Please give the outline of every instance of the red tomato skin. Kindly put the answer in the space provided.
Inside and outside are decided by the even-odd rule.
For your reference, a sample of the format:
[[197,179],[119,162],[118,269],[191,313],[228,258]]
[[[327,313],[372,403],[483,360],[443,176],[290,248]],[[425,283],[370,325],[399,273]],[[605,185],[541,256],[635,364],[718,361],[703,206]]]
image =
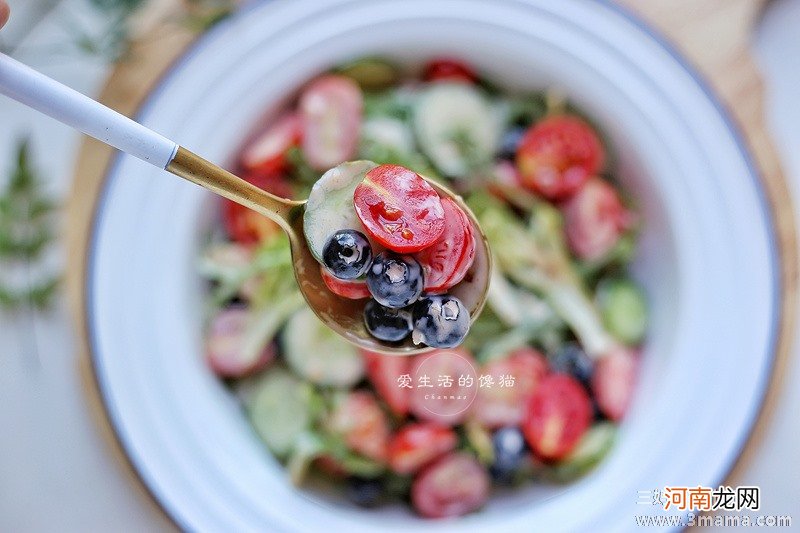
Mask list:
[[578,258],[589,261],[601,259],[615,246],[621,235],[632,223],[631,216],[625,209],[615,189],[604,180],[594,177],[589,180],[575,195],[560,206],[564,217],[564,226],[568,244],[571,250]]
[[321,276],[326,286],[330,291],[339,296],[350,299],[365,299],[370,297],[371,295],[365,281],[361,280],[341,280],[332,275],[324,266],[320,265]]
[[302,126],[300,118],[296,113],[287,113],[276,120],[260,134],[254,137],[242,153],[240,157],[240,163],[247,172],[256,175],[271,176],[285,172],[287,168],[286,152],[290,148],[299,144],[302,137]]
[[328,421],[330,428],[336,433],[340,434],[349,448],[358,453],[377,461],[385,461],[390,434],[387,420],[377,401],[372,393],[362,390],[357,390],[348,394],[340,404],[336,406]]
[[627,348],[617,348],[609,354],[602,357],[598,360],[592,377],[591,386],[596,402],[601,412],[612,421],[619,421],[623,418],[629,407],[634,393],[638,369],[638,359],[635,352]]
[[325,75],[313,81],[301,94],[298,106],[302,122],[302,148],[307,161],[315,170],[324,171],[352,158],[356,154],[363,111],[363,96],[357,84],[349,78],[337,75]]
[[556,115],[542,120],[530,127],[523,137],[517,150],[516,161],[522,183],[526,187],[550,200],[563,200],[575,194],[588,179],[603,167],[605,156],[601,142],[592,127],[578,117],[567,115]]
[[429,293],[441,293],[446,291],[463,280],[474,260],[476,243],[472,223],[464,211],[450,198],[441,198],[445,219],[445,229],[442,235],[436,242],[417,253],[415,257],[422,266],[424,274],[424,290]]
[[354,195],[354,204],[358,216],[370,236],[387,248],[398,253],[411,253],[419,251],[431,245],[442,236],[445,228],[445,214],[440,198],[434,189],[416,173],[399,165],[381,165],[367,172],[364,180],[356,188]]
[[490,489],[490,480],[486,470],[471,454],[456,452],[445,456],[425,468],[412,483],[411,496],[413,506],[420,515],[427,518],[442,518],[460,516],[476,510],[482,506],[488,498]]
[[528,443],[537,456],[545,460],[556,461],[566,456],[574,447],[589,427],[592,419],[592,405],[587,393],[580,383],[573,377],[563,374],[550,374],[542,380],[529,401],[526,415],[522,429]]
[[440,456],[454,449],[458,442],[458,437],[452,429],[428,422],[406,424],[394,435],[389,445],[389,465],[396,472],[402,474],[410,474],[415,472]]
[[542,354],[533,348],[521,348],[511,353],[505,358],[487,363],[481,370],[481,375],[490,375],[496,378],[502,375],[512,375],[515,379],[513,387],[499,387],[496,382],[492,387],[479,388],[472,414],[473,418],[483,426],[492,429],[508,426],[520,425],[525,417],[526,407],[538,385],[548,372],[548,368],[546,360]]
[[423,73],[423,80],[428,81],[460,81],[473,83],[477,80],[477,76],[472,68],[462,61],[452,58],[440,58],[430,61],[425,67]]
[[364,359],[367,376],[375,389],[379,398],[383,399],[394,414],[403,417],[409,412],[409,394],[412,389],[401,387],[399,379],[406,374],[410,374],[411,365],[414,357],[394,356],[361,349],[361,353]]

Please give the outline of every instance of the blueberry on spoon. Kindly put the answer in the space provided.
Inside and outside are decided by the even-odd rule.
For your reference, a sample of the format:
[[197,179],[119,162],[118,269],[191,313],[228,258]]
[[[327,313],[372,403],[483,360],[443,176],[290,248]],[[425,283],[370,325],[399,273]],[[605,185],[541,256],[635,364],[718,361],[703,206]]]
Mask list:
[[347,280],[355,279],[365,274],[372,260],[372,252],[370,244],[365,235],[357,230],[345,229],[336,232],[329,238],[323,249],[323,260],[325,265],[336,278]]
[[371,300],[366,304],[364,314],[366,327],[370,334],[380,340],[390,342],[397,342],[403,340],[411,333],[412,327],[412,317],[410,311],[403,309],[396,309],[385,307],[373,300]]
[[367,273],[367,285],[374,299],[383,306],[391,308],[403,308],[417,301],[423,290],[423,277],[421,265],[413,257],[386,252],[377,255]]
[[448,295],[423,297],[414,305],[412,315],[414,323],[414,329],[412,335],[413,342],[418,345],[423,344],[435,348],[452,348],[458,346],[466,336],[469,330],[470,322],[469,312],[458,298]]

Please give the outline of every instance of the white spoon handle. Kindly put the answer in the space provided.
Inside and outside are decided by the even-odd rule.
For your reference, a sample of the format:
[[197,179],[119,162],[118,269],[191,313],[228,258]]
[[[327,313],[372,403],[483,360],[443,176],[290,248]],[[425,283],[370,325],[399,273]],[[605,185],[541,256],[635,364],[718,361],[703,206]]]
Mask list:
[[0,52],[0,94],[4,94],[59,121],[120,150],[161,168],[166,168],[175,155],[178,147],[174,142],[86,96],[44,75],[5,55]]

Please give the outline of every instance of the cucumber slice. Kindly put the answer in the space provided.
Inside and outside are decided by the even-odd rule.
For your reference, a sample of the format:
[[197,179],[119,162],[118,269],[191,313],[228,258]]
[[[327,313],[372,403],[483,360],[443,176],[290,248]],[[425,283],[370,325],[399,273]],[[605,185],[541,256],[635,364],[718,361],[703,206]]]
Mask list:
[[615,424],[604,422],[595,425],[586,432],[571,453],[561,462],[553,468],[553,475],[556,480],[566,482],[577,478],[586,474],[598,464],[612,447],[616,434],[617,429]]
[[407,155],[413,151],[413,138],[411,130],[404,121],[394,118],[385,116],[368,119],[363,122],[361,129],[360,152],[375,160],[381,160],[381,157],[375,157],[371,154],[390,154]]
[[643,292],[635,283],[628,279],[608,279],[600,282],[597,292],[597,300],[603,321],[609,332],[620,341],[628,345],[635,345],[640,343],[645,335],[648,319],[647,305]]
[[322,323],[310,309],[306,307],[294,314],[286,324],[282,337],[285,359],[293,371],[316,384],[346,387],[354,384],[361,380],[364,374],[363,360],[357,349]]
[[313,186],[306,205],[304,216],[304,231],[311,252],[318,261],[322,262],[322,252],[327,241],[334,232],[344,229],[354,229],[364,233],[364,229],[356,213],[353,203],[353,197],[355,189],[363,180],[366,173],[378,165],[370,161],[355,161],[341,164],[327,171]]
[[298,439],[307,429],[311,422],[311,387],[283,369],[270,369],[256,385],[247,405],[248,414],[257,433],[273,453],[279,457],[286,457],[293,449]]
[[452,177],[464,177],[472,170],[490,162],[497,146],[500,134],[500,124],[496,114],[486,100],[474,86],[463,83],[433,83],[421,93],[414,111],[414,128],[421,148],[434,164],[444,175]]

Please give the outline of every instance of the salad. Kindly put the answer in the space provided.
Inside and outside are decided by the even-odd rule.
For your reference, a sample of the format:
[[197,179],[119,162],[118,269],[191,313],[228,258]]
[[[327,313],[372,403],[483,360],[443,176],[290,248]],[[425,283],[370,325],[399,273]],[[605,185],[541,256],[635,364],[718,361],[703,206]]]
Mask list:
[[[397,165],[457,190],[472,209],[488,239],[495,264],[487,305],[460,346],[411,357],[388,356],[359,350],[325,327],[306,305],[295,283],[287,238],[273,222],[231,202],[221,203],[223,225],[212,233],[198,266],[209,282],[209,310],[205,354],[209,366],[239,398],[257,436],[286,467],[288,477],[298,485],[313,477],[326,479],[360,507],[405,502],[420,516],[432,518],[461,515],[478,510],[498,487],[538,483],[567,483],[589,472],[612,447],[618,425],[631,401],[647,319],[647,300],[627,269],[634,255],[640,217],[616,181],[610,147],[590,118],[555,90],[507,93],[460,60],[433,59],[419,71],[405,71],[390,61],[368,57],[339,66],[311,81],[278,117],[263,122],[237,155],[235,172],[265,190],[285,197],[306,198],[325,170],[350,160],[366,160],[378,165]],[[429,282],[445,287],[461,271],[464,249],[438,253]],[[344,297],[365,298],[371,293],[363,280],[329,277],[331,289]]]

